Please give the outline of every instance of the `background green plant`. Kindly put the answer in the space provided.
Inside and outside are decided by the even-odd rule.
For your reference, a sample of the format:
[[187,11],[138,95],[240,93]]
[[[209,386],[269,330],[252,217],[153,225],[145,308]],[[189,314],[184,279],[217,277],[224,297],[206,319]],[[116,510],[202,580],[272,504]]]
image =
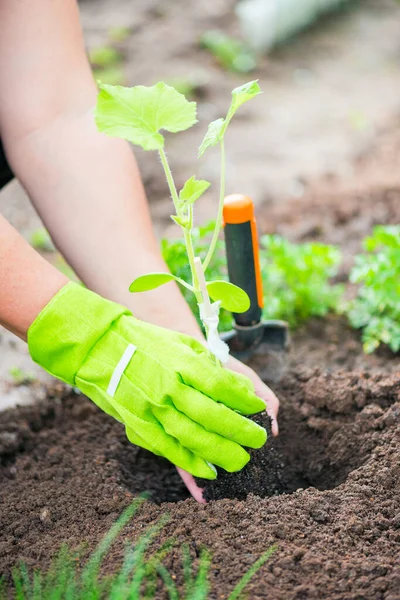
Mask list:
[[[344,286],[332,284],[332,278],[336,275],[341,259],[340,251],[336,247],[317,243],[294,244],[279,235],[261,237],[260,262],[263,281],[265,306],[263,317],[269,319],[282,319],[288,321],[291,326],[295,327],[313,316],[323,316],[330,311],[337,311],[340,307]],[[169,268],[173,272],[186,281],[190,281],[190,272],[187,262],[183,239],[171,240],[163,239],[161,245],[163,256]],[[227,267],[224,242],[219,240],[213,259],[209,264],[208,271],[211,279],[227,279]],[[213,222],[204,227],[195,229],[193,237],[196,254],[203,257],[209,245],[207,241],[213,230]],[[220,318],[221,331],[228,331],[232,326],[232,316],[226,311],[221,311]],[[196,304],[191,294],[183,290],[185,296],[195,315],[196,313]]]
[[354,267],[351,272],[350,277],[351,282],[360,284],[357,297],[348,307],[348,314],[351,325],[355,328],[363,328],[362,336],[365,353],[370,353],[377,349],[381,343],[387,344],[393,352],[398,352],[400,348],[400,225],[395,226],[378,226],[374,228],[372,235],[364,240],[365,253],[356,257]]
[[[64,545],[46,572],[36,570],[32,573],[22,561],[13,571],[14,590],[8,589],[4,580],[0,581],[0,600],[5,600],[12,594],[15,600],[149,600],[158,597],[161,585],[170,600],[207,600],[210,591],[209,574],[211,563],[211,554],[205,549],[201,549],[196,569],[187,543],[182,546],[182,568],[184,579],[183,591],[178,589],[175,578],[162,562],[176,543],[173,539],[168,540],[151,553],[150,548],[168,519],[167,515],[149,528],[134,546],[127,544],[121,567],[111,576],[100,575],[102,565],[112,544],[135,513],[142,499],[138,499],[126,510],[111,528],[80,570],[78,567],[80,554],[72,552]],[[276,548],[270,547],[260,557],[240,580],[231,593],[227,596],[227,600],[237,600],[252,577],[270,557]]]
[[338,311],[344,290],[344,286],[332,283],[342,258],[340,250],[334,246],[311,242],[300,244],[295,244],[278,235],[268,235],[261,238],[260,259],[263,281],[265,307],[264,317],[285,320],[294,327],[314,316],[323,317],[330,311]]

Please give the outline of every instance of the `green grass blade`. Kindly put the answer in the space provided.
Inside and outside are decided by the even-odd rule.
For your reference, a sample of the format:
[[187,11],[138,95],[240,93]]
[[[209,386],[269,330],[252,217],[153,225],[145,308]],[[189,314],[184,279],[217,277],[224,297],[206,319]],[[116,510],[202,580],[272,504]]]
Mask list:
[[18,567],[13,570],[13,578],[15,589],[15,600],[32,600],[32,588],[31,583],[26,564],[21,561]]
[[157,571],[162,579],[169,596],[169,600],[179,600],[179,593],[176,585],[172,578],[170,573],[166,567],[160,562],[157,566]]
[[4,576],[1,576],[0,579],[0,600],[6,600],[7,598],[7,587]]
[[33,600],[43,600],[43,577],[42,573],[38,570],[35,570],[33,577]]
[[206,549],[202,549],[200,556],[200,562],[197,573],[196,577],[192,585],[192,590],[190,594],[188,594],[186,600],[207,600],[210,585],[209,582],[209,573],[211,562],[211,555]]
[[244,575],[229,596],[227,600],[237,600],[240,596],[246,586],[255,574],[264,564],[271,556],[275,551],[277,547],[273,546],[261,555],[261,556]]
[[155,525],[149,528],[145,535],[140,538],[134,549],[132,556],[132,562],[130,566],[133,576],[130,585],[130,591],[129,600],[135,600],[140,597],[140,590],[146,575],[146,568],[145,553],[154,538],[165,525],[170,518],[165,514]]
[[76,577],[75,570],[75,565],[73,561],[73,557],[70,552],[67,546],[63,545],[60,549],[55,559],[44,577],[44,581],[42,583],[42,596],[47,600],[60,600],[66,597],[66,592]]
[[97,597],[96,582],[101,564],[103,559],[113,542],[138,509],[138,507],[144,500],[143,498],[139,498],[129,506],[112,526],[103,538],[89,559],[81,575],[80,580],[81,586],[87,595],[88,599]]
[[192,561],[188,544],[184,544],[182,548],[183,562],[183,567],[185,587],[185,592],[188,597],[191,594],[193,586],[194,579],[193,578],[193,570]]

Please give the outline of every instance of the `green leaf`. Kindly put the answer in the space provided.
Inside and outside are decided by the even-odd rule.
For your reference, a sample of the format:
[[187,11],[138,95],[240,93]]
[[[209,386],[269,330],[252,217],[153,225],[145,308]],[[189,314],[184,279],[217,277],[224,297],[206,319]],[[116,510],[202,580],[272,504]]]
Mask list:
[[227,127],[230,121],[239,107],[243,104],[261,93],[262,93],[257,80],[254,80],[236,88],[232,92],[232,100],[226,119],[221,118],[214,121],[209,124],[206,134],[199,148],[198,156],[201,157],[207,149],[214,146],[223,139]]
[[201,37],[200,41],[203,46],[208,49],[224,68],[233,71],[242,73],[251,71],[255,69],[257,65],[256,57],[253,51],[247,45],[240,41],[227,35],[221,31],[217,30],[211,30],[205,32]]
[[232,92],[232,98],[231,105],[228,112],[227,120],[229,121],[235,113],[239,107],[251,99],[258,95],[262,93],[259,85],[258,80],[254,80],[236,88]]
[[164,284],[177,279],[175,276],[169,273],[151,273],[139,277],[134,280],[130,286],[129,289],[130,292],[139,292],[148,291],[159,287]]
[[220,281],[207,282],[207,289],[210,296],[214,301],[221,301],[221,307],[231,312],[240,313],[247,311],[250,307],[250,298],[244,290],[227,281],[220,280]]
[[219,141],[223,138],[224,132],[225,123],[225,119],[221,118],[210,123],[204,138],[199,148],[198,155],[200,158],[208,148],[217,145]]
[[179,194],[179,197],[182,203],[190,205],[199,199],[211,185],[209,181],[203,180],[196,180],[194,175],[186,181],[182,189]]
[[130,292],[138,292],[149,291],[157,288],[164,284],[174,280],[188,289],[192,291],[193,287],[189,284],[184,281],[180,278],[170,273],[151,273],[139,277],[134,280],[130,286],[129,289]]
[[120,52],[114,48],[106,46],[93,49],[89,52],[89,59],[92,66],[101,68],[108,67],[115,65],[121,62],[122,56]]
[[140,146],[145,150],[153,150],[162,149],[164,145],[164,138],[159,130],[165,130],[174,133],[188,129],[196,123],[196,103],[187,101],[185,97],[174,89],[163,82],[160,82],[151,87],[137,86],[130,88],[100,84],[100,90],[95,111],[95,119],[98,130],[110,136],[120,137]]
[[171,215],[171,219],[178,225],[183,228],[188,228],[190,224],[190,221],[188,217],[186,216]]

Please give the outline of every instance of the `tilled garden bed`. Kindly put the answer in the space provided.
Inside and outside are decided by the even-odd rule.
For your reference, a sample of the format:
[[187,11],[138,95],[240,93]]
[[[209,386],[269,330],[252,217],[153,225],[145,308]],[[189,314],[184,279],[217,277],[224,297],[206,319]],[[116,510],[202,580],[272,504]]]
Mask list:
[[[172,537],[176,543],[163,562],[173,573],[178,586],[183,582],[181,547],[187,541],[195,558],[205,545],[213,554],[210,598],[226,598],[240,577],[270,545],[278,546],[274,554],[247,586],[249,599],[294,599],[307,598],[395,600],[400,598],[400,360],[384,348],[370,356],[363,356],[359,333],[349,328],[344,317],[333,316],[312,320],[293,335],[287,371],[280,383],[272,384],[281,401],[279,439],[269,441],[264,450],[253,452],[252,462],[238,475],[220,474],[218,481],[206,484],[207,505],[199,505],[189,497],[173,466],[128,443],[122,426],[101,412],[84,397],[58,383],[52,389],[31,385],[32,394],[42,398],[37,405],[3,412],[0,427],[0,570],[8,579],[12,568],[20,558],[32,567],[45,567],[64,541],[73,549],[83,544],[89,552],[132,499],[147,490],[149,497],[114,546],[104,570],[111,574],[120,563],[126,540],[135,540],[164,513],[171,517],[159,535],[160,543]],[[399,222],[400,190],[376,190],[366,199],[350,193],[343,202],[325,197],[323,216],[324,228],[298,234],[296,210],[302,213],[302,222],[313,221],[320,200],[307,199],[270,215],[268,227],[283,230],[291,239],[319,237],[331,242],[338,211],[347,210],[340,224],[343,250],[353,255],[373,224]],[[258,356],[253,366],[262,370],[262,356]],[[268,425],[264,415],[256,418]]]
[[[10,411],[3,417],[1,428],[1,499],[0,526],[2,533],[0,552],[1,569],[6,575],[19,558],[32,567],[46,566],[63,541],[74,547],[83,543],[91,548],[133,497],[144,490],[150,491],[152,501],[146,502],[125,532],[124,538],[134,539],[163,514],[169,512],[170,520],[161,532],[161,540],[176,537],[176,548],[165,560],[180,580],[179,553],[182,542],[188,542],[195,553],[205,544],[213,554],[212,583],[213,597],[221,598],[262,552],[273,543],[278,545],[275,554],[249,585],[250,598],[399,598],[400,582],[399,560],[400,536],[400,384],[398,374],[385,375],[354,371],[331,374],[317,370],[296,370],[288,374],[277,390],[282,402],[280,436],[271,452],[268,445],[263,451],[254,453],[253,460],[239,475],[222,475],[218,481],[207,486],[207,497],[220,499],[202,507],[189,498],[174,469],[166,462],[128,444],[121,426],[100,412],[87,400],[60,387],[38,406]],[[279,456],[281,490],[267,486],[271,454],[275,467]],[[118,566],[124,545],[119,540],[107,565],[107,572]]]

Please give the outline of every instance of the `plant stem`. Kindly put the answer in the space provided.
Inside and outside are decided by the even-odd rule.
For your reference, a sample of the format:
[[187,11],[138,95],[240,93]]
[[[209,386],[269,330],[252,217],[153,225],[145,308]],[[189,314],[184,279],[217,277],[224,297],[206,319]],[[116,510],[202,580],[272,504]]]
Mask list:
[[199,288],[201,293],[201,297],[202,303],[204,307],[205,317],[212,317],[213,313],[205,279],[204,272],[200,257],[196,257],[194,260],[194,263],[199,284]]
[[182,228],[183,230],[185,243],[189,261],[189,263],[192,275],[192,281],[195,295],[198,302],[201,301],[201,297],[198,278],[196,271],[195,264],[195,257],[192,240],[190,232],[186,229]]
[[216,222],[210,246],[205,259],[203,262],[203,268],[204,272],[205,272],[211,260],[215,250],[219,235],[222,224],[223,211],[223,207],[225,194],[225,152],[224,139],[222,139],[220,143],[221,157],[221,164],[220,187],[220,193],[219,200],[218,213]]
[[[199,290],[199,285],[195,267],[194,259],[195,257],[191,235],[191,231],[193,219],[193,210],[190,206],[190,227],[189,229],[182,227],[187,252],[192,276],[192,283],[197,300],[201,298]],[[159,149],[159,154],[174,205],[177,215],[180,216],[179,203],[180,205],[178,194],[173,177],[164,149]]]
[[167,158],[165,152],[163,148],[159,149],[159,154],[161,161],[166,177],[169,188],[171,195],[175,208],[178,216],[179,213],[179,198],[171,170],[169,166]]

